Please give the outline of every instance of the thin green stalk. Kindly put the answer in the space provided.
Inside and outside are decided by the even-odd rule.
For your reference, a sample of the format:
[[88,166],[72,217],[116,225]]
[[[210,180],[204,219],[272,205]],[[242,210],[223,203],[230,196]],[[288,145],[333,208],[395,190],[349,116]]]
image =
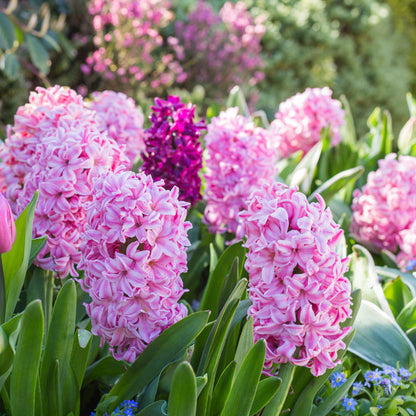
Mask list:
[[7,415],[11,415],[11,408],[10,399],[7,391],[4,385],[3,386],[0,391],[0,394],[4,408],[5,411]]
[[282,381],[280,388],[272,399],[262,412],[262,416],[279,416],[290,388],[294,374],[295,366],[288,362],[281,365],[279,371],[278,376]]
[[5,320],[6,306],[6,294],[5,281],[3,267],[2,263],[1,254],[0,255],[0,324],[3,324]]
[[45,326],[45,332],[44,334],[45,340],[48,330],[52,313],[53,305],[54,282],[53,271],[45,271],[45,302],[44,306]]

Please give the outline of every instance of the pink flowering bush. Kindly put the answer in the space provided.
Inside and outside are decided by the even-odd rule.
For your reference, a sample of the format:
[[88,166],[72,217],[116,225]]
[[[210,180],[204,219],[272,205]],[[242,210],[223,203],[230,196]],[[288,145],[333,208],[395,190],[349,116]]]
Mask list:
[[115,141],[99,130],[92,111],[87,109],[81,97],[72,90],[56,86],[47,89],[39,88],[31,93],[28,104],[19,108],[15,120],[15,125],[9,129],[8,137],[0,150],[0,186],[10,201],[14,215],[18,217],[28,204],[37,190],[39,190],[39,198],[36,208],[33,229],[33,237],[47,236],[47,242],[37,258],[36,264],[46,270],[50,270],[62,278],[69,274],[77,276],[76,265],[80,259],[80,235],[85,225],[86,215],[84,205],[91,197],[92,179],[101,172],[127,166],[128,161]]
[[185,220],[187,203],[178,200],[178,187],[167,191],[163,186],[163,181],[154,182],[151,177],[141,173],[125,172],[107,172],[94,181],[92,201],[87,204],[87,222],[81,248],[82,256],[79,268],[85,271],[85,279],[80,282],[83,288],[91,296],[91,302],[85,306],[92,323],[92,332],[101,337],[102,343],[108,342],[114,357],[119,360],[134,361],[147,345],[165,329],[184,317],[187,313],[186,306],[177,302],[184,292],[180,275],[187,270],[186,247],[190,244],[187,237],[187,231],[192,225]]
[[106,90],[106,91],[93,93],[93,99],[88,108],[96,112],[95,117],[98,123],[101,132],[105,132],[114,140],[119,144],[123,144],[125,147],[124,152],[130,161],[130,166],[132,166],[135,160],[145,148],[144,141],[144,127],[143,129],[144,117],[140,109],[136,107],[134,100],[124,94]]
[[226,2],[217,15],[207,1],[199,0],[194,10],[188,16],[186,21],[178,21],[175,25],[175,32],[178,43],[173,44],[178,59],[186,71],[187,77],[184,85],[190,88],[198,84],[204,85],[208,96],[220,98],[235,85],[257,85],[264,77],[262,70],[264,65],[260,56],[261,48],[260,41],[265,32],[265,28],[262,17],[253,18],[242,0],[236,3]]
[[281,157],[288,157],[293,153],[300,150],[304,153],[308,152],[321,138],[322,129],[330,126],[329,134],[331,139],[331,145],[335,146],[341,141],[340,128],[345,122],[344,117],[344,112],[340,101],[332,98],[332,91],[327,87],[322,88],[308,88],[302,93],[298,93],[280,104],[274,119],[271,124],[273,132],[276,136],[279,143],[279,153]]
[[[88,10],[93,19],[93,25],[96,33],[93,39],[96,50],[88,56],[82,68],[85,74],[96,73],[101,74],[106,88],[115,89],[122,88],[124,92],[131,90],[144,92],[153,96],[170,86],[175,82],[180,83],[185,79],[186,75],[172,53],[166,53],[160,57],[160,48],[165,44],[161,32],[173,19],[174,15],[170,9],[170,0],[90,0]],[[173,38],[169,42],[176,42]]]
[[174,185],[180,189],[179,198],[194,205],[201,197],[200,189],[201,183],[199,172],[202,167],[202,147],[200,141],[200,135],[206,128],[204,121],[195,122],[195,107],[191,103],[187,104],[182,103],[179,96],[169,96],[166,101],[156,97],[152,110],[150,120],[152,124],[150,128],[146,130],[145,139],[145,149],[142,154],[143,164],[141,168],[146,174],[151,174],[154,179],[164,179],[166,189],[171,189]]
[[[396,252],[400,244],[407,244],[401,242],[409,239],[401,234],[410,228],[416,217],[416,158],[402,155],[397,158],[395,154],[390,154],[378,162],[379,168],[368,175],[367,182],[362,190],[355,190],[352,205],[352,219],[350,231],[358,241],[375,250],[387,249],[392,252]],[[409,252],[408,248],[404,251]]]
[[250,119],[238,114],[238,108],[230,108],[213,118],[208,126],[208,132],[204,139],[206,144],[204,155],[205,167],[204,178],[206,183],[204,194],[207,203],[204,215],[204,221],[208,226],[210,231],[222,233],[226,231],[240,235],[241,223],[237,213],[246,208],[246,201],[252,191],[258,188],[262,182],[272,183],[277,173],[276,165],[277,159],[276,148],[268,131],[255,125]]
[[248,250],[245,267],[249,274],[249,296],[252,303],[247,313],[254,318],[255,341],[263,337],[267,344],[265,368],[270,370],[273,364],[289,362],[293,364],[310,368],[313,375],[318,376],[337,365],[336,359],[338,350],[346,348],[342,340],[350,328],[341,328],[341,324],[351,315],[351,289],[350,282],[344,275],[347,269],[347,258],[342,258],[334,251],[344,231],[333,221],[331,211],[325,208],[324,200],[317,194],[318,202],[309,204],[305,195],[280,183],[263,185],[252,193],[246,209],[240,215],[247,239],[245,245]]

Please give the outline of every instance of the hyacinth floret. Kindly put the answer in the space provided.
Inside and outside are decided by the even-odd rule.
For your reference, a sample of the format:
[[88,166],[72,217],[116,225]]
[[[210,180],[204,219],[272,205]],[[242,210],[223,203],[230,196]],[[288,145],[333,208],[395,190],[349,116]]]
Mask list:
[[400,155],[397,160],[396,155],[392,153],[377,162],[379,167],[376,171],[369,173],[366,184],[361,190],[357,189],[353,192],[351,232],[357,241],[376,251],[385,249],[395,253],[400,246],[403,253],[399,260],[404,268],[407,260],[415,258],[416,250],[414,235],[414,221],[416,217],[416,158],[409,156]]
[[222,233],[227,231],[241,236],[241,222],[237,214],[246,207],[246,201],[252,191],[258,188],[261,183],[265,182],[269,183],[273,182],[276,175],[277,152],[271,136],[267,130],[256,126],[250,118],[238,114],[238,108],[234,107],[223,111],[218,116],[211,119],[205,139],[206,145],[204,155],[205,168],[204,178],[206,182],[204,197],[207,202],[203,220],[208,226],[210,231]]
[[279,142],[279,153],[281,157],[288,157],[295,152],[300,150],[304,153],[308,152],[321,138],[321,133],[324,128],[330,127],[329,134],[332,146],[337,145],[341,140],[340,128],[345,122],[345,114],[340,101],[332,98],[332,91],[327,87],[322,88],[308,88],[302,93],[298,93],[280,104],[278,110],[275,115],[275,119],[271,122],[271,127]]
[[205,121],[194,122],[195,108],[191,103],[186,105],[180,101],[180,97],[170,96],[165,100],[156,97],[155,104],[151,107],[152,111],[150,118],[152,126],[146,130],[145,139],[145,150],[142,154],[143,163],[142,170],[157,180],[162,178],[165,182],[165,187],[170,189],[174,186],[178,186],[180,193],[178,198],[188,202],[192,205],[201,198],[201,181],[199,172],[202,167],[202,147],[199,140],[202,131],[206,129]]
[[93,333],[101,338],[101,343],[107,342],[114,357],[118,360],[133,362],[149,343],[155,339],[160,333],[187,314],[187,308],[178,302],[184,291],[180,274],[187,270],[186,247],[190,244],[186,233],[192,225],[185,220],[188,202],[178,200],[178,188],[174,187],[170,190],[165,189],[162,181],[154,182],[150,175],[125,171],[116,173],[108,172],[95,179],[92,201],[87,204],[87,223],[81,247],[82,256],[79,268],[85,271],[85,279],[80,281],[81,286],[91,296],[91,302],[85,305],[87,313],[91,318]]
[[95,112],[95,118],[98,123],[100,131],[105,132],[120,145],[125,146],[124,151],[130,162],[130,168],[136,159],[145,148],[144,141],[144,130],[143,126],[144,118],[142,111],[136,105],[133,99],[120,92],[106,90],[102,92],[94,92],[92,95],[93,99],[88,107]]
[[18,216],[26,207],[38,189],[39,197],[36,207],[33,226],[33,238],[47,235],[47,241],[34,263],[43,269],[53,271],[57,277],[63,278],[69,275],[78,276],[75,266],[80,260],[79,246],[86,219],[86,212],[83,204],[91,198],[92,179],[102,171],[124,168],[129,162],[119,147],[112,139],[98,130],[93,112],[87,109],[80,96],[70,89],[56,86],[47,89],[39,88],[30,95],[29,103],[18,109],[14,127],[10,129],[8,137],[1,149],[0,178],[0,187],[5,190],[11,204],[13,215]]
[[326,209],[322,198],[316,194],[317,202],[309,204],[305,195],[280,183],[264,184],[249,197],[247,209],[240,214],[243,221],[246,238],[245,246],[248,250],[245,267],[249,274],[249,294],[252,304],[247,313],[253,317],[255,340],[265,339],[267,347],[266,351],[265,370],[272,371],[273,364],[289,362],[293,364],[310,368],[313,375],[318,376],[337,365],[337,352],[345,347],[343,339],[350,329],[341,325],[351,314],[351,286],[349,281],[344,275],[347,269],[348,258],[341,258],[336,251],[336,247],[344,233],[333,220],[330,210]]

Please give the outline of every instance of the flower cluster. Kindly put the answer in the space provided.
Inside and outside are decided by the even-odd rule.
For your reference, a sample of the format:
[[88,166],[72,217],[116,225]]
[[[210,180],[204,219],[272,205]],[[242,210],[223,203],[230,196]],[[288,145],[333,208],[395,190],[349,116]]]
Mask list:
[[[395,411],[399,411],[396,407],[401,405],[404,411],[409,403],[413,407],[414,397],[414,388],[411,388],[411,384],[410,380],[412,373],[405,368],[401,367],[398,369],[390,366],[386,366],[382,369],[368,370],[363,375],[365,380],[354,382],[348,396],[345,396],[329,415],[344,415],[357,414],[356,411],[367,413],[369,407],[378,408],[382,412],[391,409],[393,403]],[[329,378],[331,390],[327,393],[331,393],[332,389],[339,387],[347,381],[345,372],[335,372]]]
[[309,367],[314,376],[322,375],[328,368],[335,368],[337,352],[345,347],[343,339],[350,329],[341,325],[351,314],[351,284],[344,275],[347,269],[348,258],[341,259],[335,250],[343,232],[333,220],[330,210],[325,208],[324,200],[317,194],[318,202],[309,204],[305,195],[280,183],[264,185],[252,193],[246,210],[240,214],[247,238],[245,245],[248,249],[245,267],[249,274],[249,296],[252,303],[247,314],[253,316],[255,340],[265,338],[267,347],[265,365],[266,370],[271,369],[273,364],[289,362],[296,365]]
[[199,171],[202,166],[202,147],[199,140],[202,130],[206,129],[205,121],[194,122],[195,112],[195,107],[190,104],[186,105],[180,101],[180,97],[174,96],[169,96],[166,101],[156,97],[155,104],[151,107],[152,111],[150,119],[152,125],[145,133],[145,150],[142,154],[143,163],[142,169],[146,174],[151,174],[154,179],[164,179],[166,188],[170,189],[174,186],[178,186],[180,193],[180,199],[190,202],[192,205],[201,198],[200,190],[201,186],[201,180],[199,176]]
[[262,71],[264,65],[260,56],[261,48],[260,41],[265,32],[265,28],[261,16],[255,19],[250,15],[244,2],[240,1],[234,4],[230,2],[225,3],[217,15],[207,1],[199,0],[194,11],[189,14],[186,21],[178,21],[175,26],[176,37],[179,41],[179,45],[173,45],[178,58],[187,72],[186,84],[190,86],[200,84],[206,87],[207,93],[214,97],[222,97],[225,91],[229,90],[232,86],[242,84],[255,85],[265,77]]
[[89,105],[90,109],[95,111],[95,118],[97,121],[101,132],[105,132],[120,145],[124,146],[124,152],[130,161],[132,166],[135,160],[144,149],[144,129],[143,127],[144,117],[140,109],[136,107],[134,100],[123,93],[119,93],[109,90],[101,92],[94,92],[92,101]]
[[153,182],[151,176],[125,171],[116,173],[108,172],[95,179],[92,200],[87,207],[87,223],[81,247],[82,257],[78,267],[85,272],[85,279],[80,282],[81,286],[91,296],[91,303],[85,305],[92,322],[92,332],[110,345],[110,350],[116,359],[133,362],[149,343],[157,337],[160,333],[187,314],[186,306],[177,303],[184,292],[180,275],[187,270],[186,247],[190,244],[186,232],[192,225],[185,220],[187,203],[178,200],[178,187],[167,191],[163,186],[163,181]]
[[0,151],[0,186],[10,201],[14,215],[19,215],[29,203],[37,189],[39,192],[39,199],[36,207],[33,228],[33,237],[47,236],[47,242],[36,260],[36,264],[44,269],[53,271],[62,278],[69,274],[77,276],[75,266],[80,258],[79,247],[81,242],[80,235],[85,224],[86,212],[83,204],[91,198],[92,179],[102,171],[118,169],[127,165],[128,161],[114,140],[99,131],[92,111],[87,109],[81,97],[72,90],[56,86],[47,89],[41,88],[31,93],[28,104],[19,108],[16,115],[14,128],[9,130],[8,138]]
[[[106,413],[102,416],[133,416],[135,411],[138,409],[138,403],[134,400],[125,400],[109,415],[110,414]],[[92,412],[90,416],[95,416],[95,412]]]
[[212,118],[205,140],[206,145],[204,155],[204,159],[206,170],[204,174],[206,185],[204,196],[207,202],[203,220],[208,225],[211,232],[223,232],[227,231],[236,234],[240,237],[241,222],[237,215],[241,210],[246,208],[246,201],[252,191],[258,188],[261,183],[265,182],[269,183],[273,182],[277,172],[276,166],[277,158],[276,148],[268,131],[255,125],[250,119],[238,114],[238,108],[229,108],[217,117]]
[[[89,4],[89,12],[93,19],[93,25],[96,32],[93,40],[97,49],[89,56],[81,69],[88,74],[92,72],[103,74],[105,85],[111,89],[115,85],[122,86],[124,91],[139,86],[141,91],[157,91],[162,87],[166,88],[174,82],[182,82],[186,77],[180,65],[173,54],[166,54],[160,57],[157,56],[158,50],[164,43],[161,32],[172,20],[174,16],[170,8],[170,0],[91,0]],[[174,43],[173,37],[170,41]]]
[[282,157],[287,157],[296,151],[300,150],[304,153],[308,152],[321,138],[322,128],[330,127],[329,133],[331,140],[331,145],[334,146],[341,141],[340,128],[345,122],[344,117],[344,112],[340,101],[332,98],[332,91],[327,87],[322,88],[308,88],[302,93],[298,93],[280,104],[274,119],[271,124],[272,129],[279,142],[279,152]]
[[411,230],[416,217],[416,158],[409,156],[400,156],[397,160],[395,154],[390,154],[378,162],[379,168],[374,172],[369,173],[366,184],[362,190],[355,190],[353,195],[351,232],[357,240],[375,250],[386,249],[395,253],[400,245],[404,252],[403,257],[408,259],[412,258],[414,250],[412,233],[405,230]]

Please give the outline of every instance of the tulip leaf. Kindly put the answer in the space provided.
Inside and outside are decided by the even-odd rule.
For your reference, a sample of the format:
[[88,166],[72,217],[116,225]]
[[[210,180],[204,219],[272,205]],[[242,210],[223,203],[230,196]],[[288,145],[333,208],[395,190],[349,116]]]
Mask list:
[[413,328],[416,328],[416,298],[413,298],[410,302],[405,305],[405,306],[400,312],[396,319],[397,324],[401,327],[403,331],[407,331]]
[[411,292],[407,285],[404,283],[400,277],[397,278],[386,283],[384,287],[384,292],[385,296],[388,301],[390,308],[392,312],[395,317],[400,313],[407,303],[411,301],[413,297]]
[[32,240],[29,261],[29,265],[31,265],[42,249],[46,243],[47,241],[47,236],[43,236],[45,237],[40,237]]
[[185,350],[189,345],[198,335],[207,323],[209,313],[205,311],[201,311],[192,314],[179,321],[164,331],[152,342],[147,347],[143,352],[121,377],[104,399],[111,397],[117,398],[110,405],[110,411],[114,410],[116,406],[124,400],[129,399],[144,389],[146,385],[152,381],[170,363],[176,360],[178,356],[183,354]]
[[118,376],[124,373],[125,369],[125,365],[123,362],[115,360],[112,356],[106,356],[94,362],[89,366],[86,369],[83,381],[84,386],[90,383],[103,377],[110,376]]
[[33,221],[36,205],[38,198],[38,190],[34,195],[31,201],[26,208],[18,218],[15,223],[16,227],[16,239],[10,251],[2,255],[3,268],[4,272],[6,293],[6,310],[5,319],[8,320],[12,315],[14,311],[22,289],[28,267],[31,250]]
[[404,272],[398,269],[389,267],[382,267],[376,266],[376,273],[386,279],[391,280],[400,277],[403,282],[407,285],[412,294],[412,297],[416,297],[416,278],[412,273]]
[[177,366],[173,375],[172,384],[169,396],[168,405],[168,410],[167,412],[168,416],[196,416],[197,389],[196,380],[194,372],[190,364],[186,360]]
[[353,245],[353,252],[350,256],[349,270],[347,274],[352,284],[352,289],[361,289],[362,294],[362,298],[371,302],[378,306],[389,316],[393,319],[394,318],[379,281],[373,258],[367,249],[359,245]]
[[35,415],[35,403],[36,387],[38,380],[39,368],[41,356],[44,330],[44,325],[42,307],[40,301],[36,300],[27,305],[22,317],[20,330],[10,383],[10,398],[12,413],[14,415]]
[[233,385],[225,403],[221,416],[249,416],[255,396],[263,367],[266,351],[266,346],[265,341],[261,339],[251,348],[244,360],[235,378]]
[[396,367],[397,363],[406,368],[414,367],[416,363],[416,353],[414,347],[406,335],[397,323],[392,318],[371,302],[363,300],[356,319],[354,325],[356,331],[355,336],[349,347],[349,351],[370,363],[376,366],[381,367],[388,365]]

